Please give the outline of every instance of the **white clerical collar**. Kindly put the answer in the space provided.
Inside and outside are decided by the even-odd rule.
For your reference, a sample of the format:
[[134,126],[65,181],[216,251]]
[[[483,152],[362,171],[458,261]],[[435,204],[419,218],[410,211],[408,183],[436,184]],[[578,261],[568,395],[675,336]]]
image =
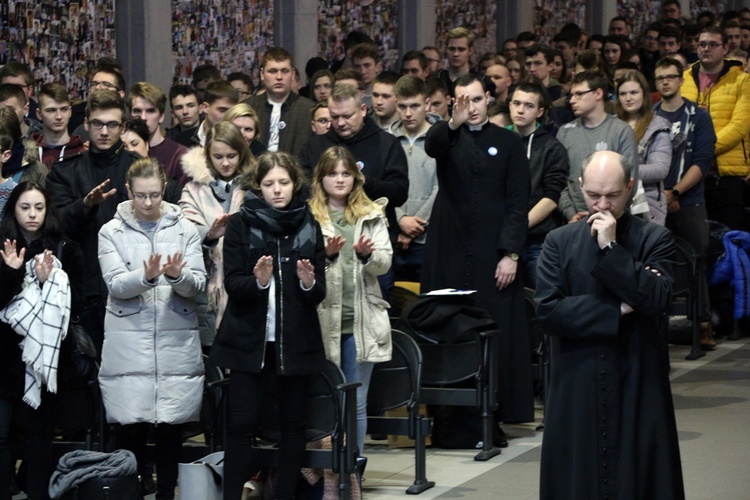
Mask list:
[[490,118],[486,118],[485,121],[480,124],[476,125],[467,124],[468,127],[470,131],[480,131],[484,126],[484,125],[488,123],[489,119]]

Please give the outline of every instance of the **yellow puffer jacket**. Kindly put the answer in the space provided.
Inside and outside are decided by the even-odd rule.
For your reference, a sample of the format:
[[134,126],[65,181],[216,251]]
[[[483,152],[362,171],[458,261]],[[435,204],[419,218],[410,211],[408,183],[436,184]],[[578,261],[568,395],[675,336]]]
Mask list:
[[747,176],[750,172],[750,86],[750,75],[744,72],[739,61],[726,60],[720,79],[707,92],[699,93],[699,71],[700,63],[696,62],[685,71],[681,93],[684,98],[697,102],[700,107],[707,109],[713,122],[717,138],[715,153],[720,176]]

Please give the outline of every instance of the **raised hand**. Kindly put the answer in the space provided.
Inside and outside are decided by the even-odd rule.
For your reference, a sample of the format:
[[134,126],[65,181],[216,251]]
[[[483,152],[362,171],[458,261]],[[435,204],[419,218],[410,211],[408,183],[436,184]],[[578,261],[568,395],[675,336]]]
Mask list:
[[308,289],[312,287],[315,279],[314,271],[314,267],[308,259],[302,259],[297,261],[297,275],[305,289]]
[[231,214],[223,214],[215,219],[210,228],[206,237],[207,240],[215,240],[223,237],[226,231],[226,227],[229,220]]
[[100,204],[109,198],[115,195],[117,191],[113,188],[108,191],[105,191],[111,179],[108,179],[103,182],[91,190],[84,198],[84,204],[87,209],[90,209],[94,206]]
[[253,269],[253,272],[258,282],[261,286],[266,287],[270,281],[273,271],[273,258],[270,256],[263,256],[258,259]]
[[4,242],[4,248],[0,250],[0,255],[7,266],[8,266],[14,269],[19,269],[24,263],[25,248],[22,248],[20,252],[17,252],[16,241],[7,239]]
[[161,254],[155,253],[151,254],[148,260],[143,262],[146,278],[146,280],[150,282],[159,277],[163,273],[163,269],[160,263],[161,261]]
[[453,112],[451,120],[453,124],[454,129],[459,127],[469,119],[469,108],[470,100],[468,94],[461,94],[453,99]]
[[359,239],[353,246],[353,248],[358,255],[362,257],[367,257],[372,254],[375,248],[374,242],[371,238],[361,235]]
[[50,250],[45,250],[43,253],[34,257],[36,274],[41,286],[45,283],[54,267],[54,258]]
[[325,245],[326,255],[330,257],[338,253],[343,247],[347,240],[341,235],[335,235],[335,236],[328,238]]
[[166,264],[161,269],[162,273],[171,278],[175,280],[179,278],[183,269],[187,263],[187,261],[183,261],[183,252],[178,251],[172,256],[168,255]]

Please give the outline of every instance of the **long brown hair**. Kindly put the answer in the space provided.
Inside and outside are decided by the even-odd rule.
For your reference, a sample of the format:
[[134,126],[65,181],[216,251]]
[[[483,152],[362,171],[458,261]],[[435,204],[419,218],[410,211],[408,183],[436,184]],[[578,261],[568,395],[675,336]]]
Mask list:
[[634,130],[637,142],[641,140],[645,134],[647,128],[653,117],[653,111],[651,105],[649,85],[642,73],[638,71],[632,70],[627,72],[616,81],[616,92],[617,98],[615,104],[616,115],[627,124],[629,116],[620,103],[619,94],[620,87],[625,83],[630,82],[636,82],[640,87],[643,94],[643,102],[636,114],[637,118]]
[[312,182],[312,196],[308,202],[316,220],[322,225],[328,221],[328,210],[329,196],[323,185],[323,179],[339,165],[340,161],[353,177],[354,181],[353,187],[347,198],[344,216],[348,224],[354,225],[359,218],[368,214],[374,209],[383,210],[380,206],[374,203],[364,192],[364,176],[358,168],[351,152],[343,146],[332,146],[323,152],[314,170]]

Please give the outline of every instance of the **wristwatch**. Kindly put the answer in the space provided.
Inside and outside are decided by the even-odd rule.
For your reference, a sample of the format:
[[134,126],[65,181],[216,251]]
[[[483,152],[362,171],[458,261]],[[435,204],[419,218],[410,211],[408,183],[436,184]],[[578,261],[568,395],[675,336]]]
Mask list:
[[516,253],[512,252],[508,252],[504,254],[504,255],[511,258],[514,261],[518,261],[519,259],[519,255]]
[[613,240],[606,245],[602,248],[602,250],[605,254],[612,250],[614,247],[618,245],[617,241]]
[[677,189],[672,189],[672,195],[677,198],[679,198],[681,194],[679,190]]

